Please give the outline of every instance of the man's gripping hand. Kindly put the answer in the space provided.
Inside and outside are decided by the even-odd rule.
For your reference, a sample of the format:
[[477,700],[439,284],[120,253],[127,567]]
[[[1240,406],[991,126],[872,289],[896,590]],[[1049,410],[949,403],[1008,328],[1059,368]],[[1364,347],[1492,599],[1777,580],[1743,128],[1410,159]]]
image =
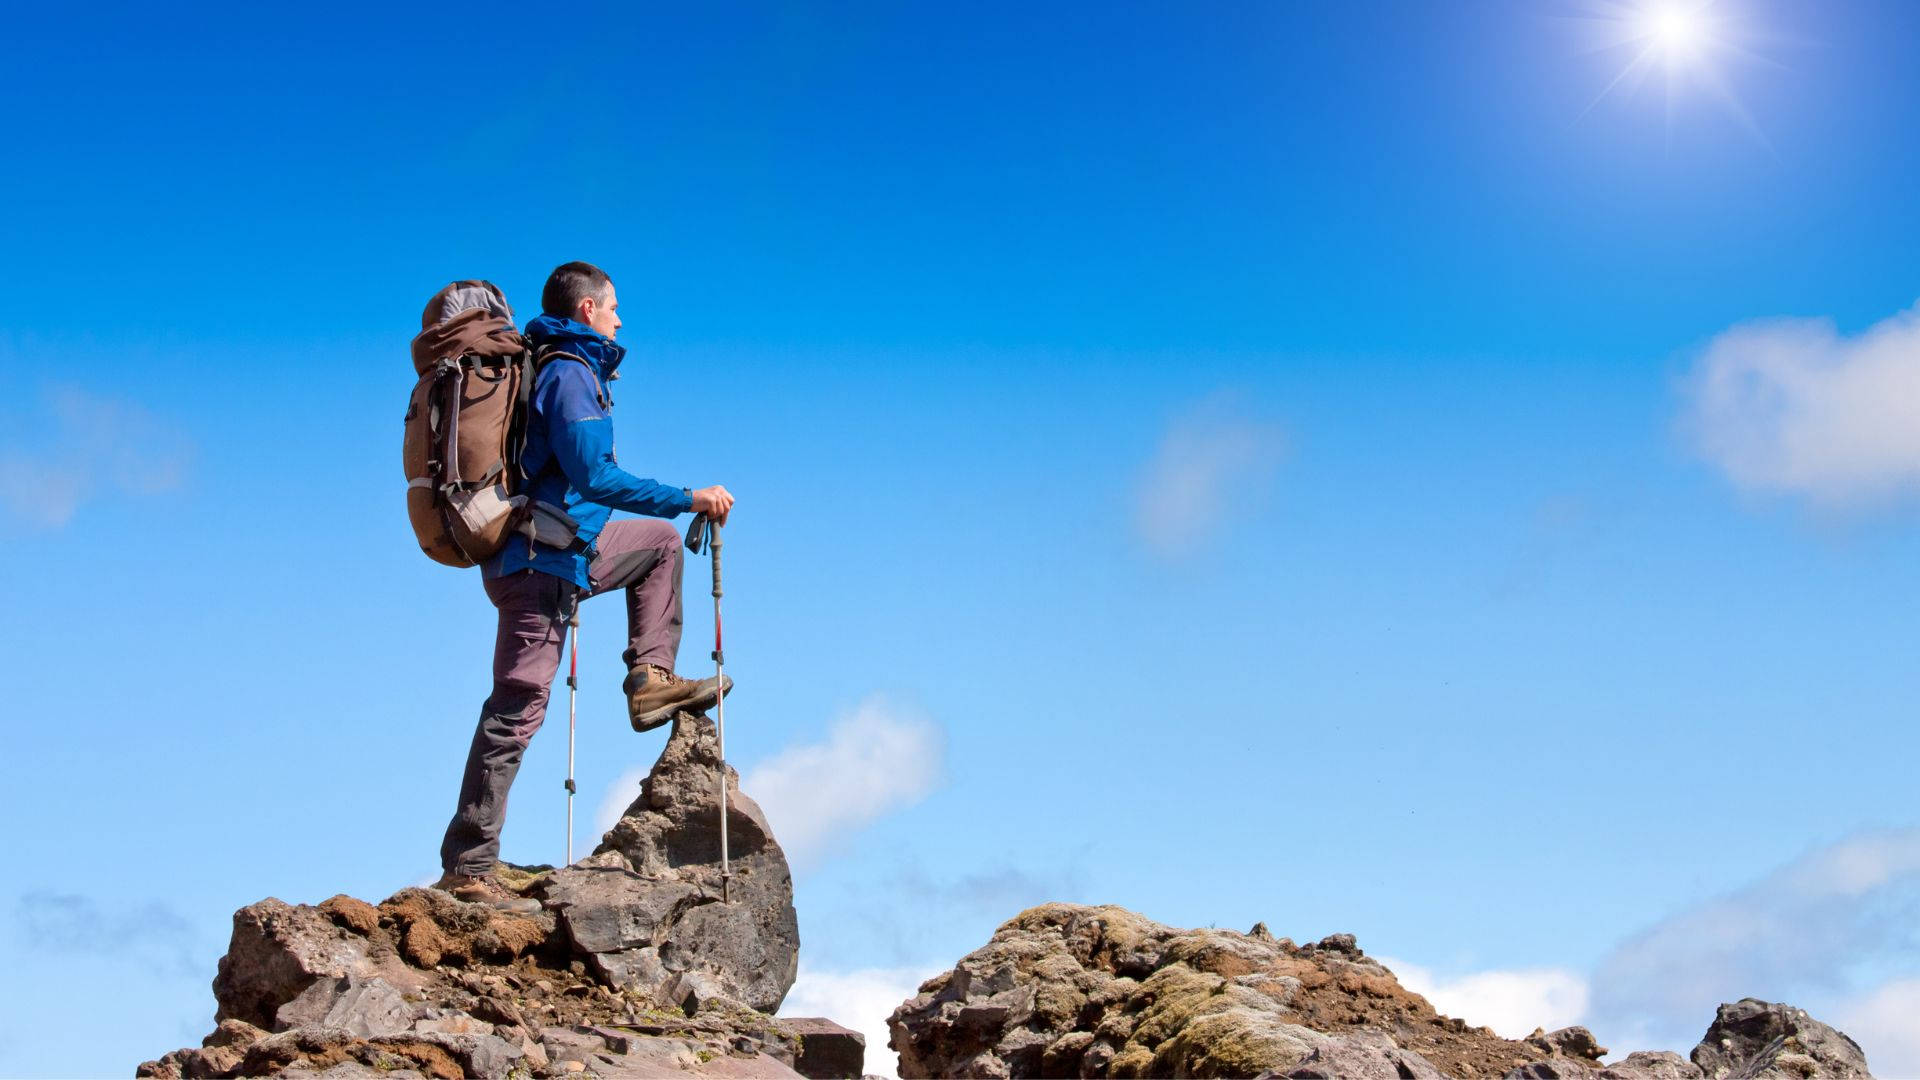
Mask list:
[[705,513],[715,524],[724,525],[735,500],[724,486],[716,485],[691,491],[692,509],[697,513]]

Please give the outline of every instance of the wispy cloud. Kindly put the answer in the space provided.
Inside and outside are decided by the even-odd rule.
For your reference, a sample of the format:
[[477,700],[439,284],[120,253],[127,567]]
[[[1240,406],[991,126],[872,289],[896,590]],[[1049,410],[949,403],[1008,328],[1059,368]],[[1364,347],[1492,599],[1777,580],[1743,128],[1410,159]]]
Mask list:
[[1515,1039],[1534,1030],[1583,1023],[1618,1054],[1643,1048],[1690,1052],[1711,1022],[1717,1005],[1747,997],[1791,1003],[1856,1039],[1878,1075],[1920,1076],[1920,961],[1920,827],[1864,832],[1811,852],[1739,890],[1679,912],[1616,945],[1591,974],[1557,967],[1483,971],[1445,977],[1415,963],[1380,957],[1406,987],[1428,998],[1437,1009]]
[[1487,1027],[1506,1038],[1523,1038],[1539,1026],[1549,1030],[1579,1022],[1588,1009],[1588,982],[1580,973],[1560,968],[1541,968],[1480,971],[1456,977],[1443,977],[1422,966],[1382,957],[1379,961],[1394,972],[1404,987],[1425,997],[1441,1013]]
[[898,1056],[888,1048],[887,1017],[903,1002],[915,995],[922,980],[946,968],[940,964],[930,964],[924,969],[894,968],[869,968],[845,971],[829,971],[810,968],[803,963],[796,981],[782,1005],[780,1016],[822,1016],[861,1032],[866,1038],[865,1073],[890,1078],[897,1076]]
[[1920,488],[1920,336],[1920,306],[1895,315],[1854,336],[1841,336],[1829,319],[1776,319],[1736,325],[1712,339],[1685,380],[1687,405],[1682,424],[1699,452],[1744,490],[1801,497],[1824,506],[1856,506]]
[[[1717,1004],[1749,996],[1790,1002],[1839,1027],[1842,1013],[1881,1017],[1889,1000],[1907,1000],[1920,959],[1920,827],[1863,833],[1813,852],[1735,892],[1678,913],[1617,946],[1602,962],[1592,980],[1592,1024],[1598,1032],[1635,1045],[1692,1045]],[[1891,1051],[1851,1031],[1884,1071],[1880,1058]],[[1909,1058],[1899,1066],[1920,1074],[1920,1058]]]
[[0,509],[31,528],[50,529],[66,525],[86,502],[107,494],[152,495],[178,489],[184,482],[194,456],[194,445],[181,429],[130,400],[97,394],[72,385],[51,385],[42,391],[38,408],[6,417],[7,444],[0,447]]
[[156,974],[175,976],[204,974],[211,969],[199,936],[189,921],[166,905],[155,901],[134,906],[107,906],[83,895],[33,892],[20,896],[15,904],[16,925],[23,946],[43,952],[81,957],[103,957],[118,962],[136,964]]
[[1135,486],[1134,522],[1140,539],[1156,554],[1170,559],[1197,549],[1200,540],[1228,519],[1263,501],[1287,445],[1282,430],[1276,425],[1249,418],[1233,396],[1216,394],[1173,418]]
[[623,772],[608,785],[594,814],[594,827],[601,835],[610,830],[640,793],[642,783],[651,769],[647,766],[637,766]]
[[[831,726],[824,742],[793,744],[749,770],[741,779],[741,789],[761,806],[790,862],[800,868],[827,856],[844,837],[890,812],[918,802],[945,781],[946,731],[924,712],[875,694],[838,718]],[[610,829],[637,796],[649,767],[637,767],[621,774],[607,787],[593,819],[600,832]]]
[[1828,1021],[1856,1040],[1867,1055],[1870,1066],[1881,1076],[1920,1076],[1920,1001],[1920,979],[1900,979],[1886,983],[1843,1004]]
[[759,802],[790,860],[800,868],[824,856],[851,833],[886,814],[919,801],[945,781],[946,731],[924,712],[875,694],[833,722],[825,742],[793,745],[753,768],[742,777],[741,788]]

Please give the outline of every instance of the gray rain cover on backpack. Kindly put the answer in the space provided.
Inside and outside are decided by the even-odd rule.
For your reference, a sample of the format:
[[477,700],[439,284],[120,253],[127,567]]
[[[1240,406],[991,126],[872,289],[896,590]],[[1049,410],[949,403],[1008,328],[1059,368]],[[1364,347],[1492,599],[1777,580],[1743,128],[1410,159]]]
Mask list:
[[512,310],[499,289],[487,281],[464,280],[449,284],[428,301],[422,317],[422,329],[410,346],[417,380],[405,415],[403,449],[408,514],[421,549],[437,562],[456,567],[473,566],[495,554],[526,519],[519,458],[532,379],[532,356],[527,343],[515,327]]

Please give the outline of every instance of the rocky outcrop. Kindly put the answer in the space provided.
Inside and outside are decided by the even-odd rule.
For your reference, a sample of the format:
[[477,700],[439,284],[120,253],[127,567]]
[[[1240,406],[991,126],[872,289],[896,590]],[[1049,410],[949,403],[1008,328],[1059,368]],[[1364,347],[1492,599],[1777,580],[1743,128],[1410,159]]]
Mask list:
[[1401,988],[1388,970],[1365,956],[1348,934],[1304,946],[1273,937],[1262,925],[1245,934],[1217,929],[1175,930],[1120,908],[1053,904],[1029,910],[1002,926],[987,945],[962,959],[957,968],[922,985],[920,994],[897,1009],[888,1021],[902,1076],[1243,1077],[1261,1075],[1499,1076],[1542,1055],[1541,1049],[1438,1015],[1423,999]]
[[1714,1021],[1690,1057],[1708,1080],[1749,1080],[1816,1077],[1853,1078],[1869,1076],[1865,1055],[1851,1038],[1794,1007],[1750,998],[1719,1007]]
[[799,1021],[799,1029],[771,1017],[794,980],[799,939],[787,864],[758,806],[737,791],[737,775],[727,769],[732,877],[722,894],[717,800],[720,766],[714,729],[707,717],[682,714],[640,795],[592,856],[566,869],[503,867],[498,879],[542,905],[521,915],[464,903],[436,890],[406,888],[377,905],[340,895],[317,905],[293,905],[269,898],[235,912],[231,943],[214,979],[217,1027],[198,1048],[180,1049],[139,1067],[139,1075],[156,1077],[313,1076],[550,1077],[582,1072],[603,1076],[858,1076],[861,1037],[826,1020]]
[[576,948],[608,985],[663,994],[676,1003],[721,996],[766,1012],[775,1012],[796,977],[799,943],[790,871],[758,804],[738,791],[738,774],[727,769],[730,880],[722,882],[718,804],[719,752],[714,729],[703,718],[678,726],[635,801],[590,857],[552,874],[544,884],[545,901]]
[[1343,934],[1304,946],[1274,936],[1261,924],[1244,934],[1216,929],[1177,930],[1119,908],[1052,904],[1028,910],[1000,927],[988,943],[924,985],[888,1019],[902,1077],[1266,1077],[1404,1080],[1499,1077],[1509,1080],[1694,1080],[1745,1077],[1867,1076],[1865,1063],[1853,1041],[1793,1009],[1751,1001],[1725,1007],[1691,1062],[1668,1052],[1641,1052],[1604,1066],[1606,1051],[1586,1028],[1570,1027],[1513,1041],[1437,1012]]

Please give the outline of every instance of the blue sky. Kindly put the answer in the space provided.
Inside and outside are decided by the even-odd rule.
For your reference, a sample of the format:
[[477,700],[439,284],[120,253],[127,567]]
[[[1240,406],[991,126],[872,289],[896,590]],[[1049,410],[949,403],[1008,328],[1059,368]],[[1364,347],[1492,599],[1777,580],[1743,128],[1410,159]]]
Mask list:
[[[447,279],[489,277],[529,316],[551,266],[584,257],[615,277],[631,356],[615,394],[622,461],[672,484],[726,483],[742,500],[728,535],[729,750],[797,850],[804,1003],[863,1026],[1032,902],[1117,902],[1174,925],[1270,926],[1299,940],[1349,930],[1454,1011],[1498,1027],[1585,1021],[1613,1048],[1691,1047],[1720,999],[1788,998],[1858,1034],[1880,1072],[1920,1071],[1920,1048],[1895,1020],[1920,1001],[1920,953],[1882,917],[1920,900],[1920,820],[1910,799],[1920,475],[1917,211],[1911,5],[1718,2],[1701,16],[1721,41],[1601,94],[1644,42],[1602,49],[1612,6],[1490,2],[1472,5],[1089,5],[476,9],[458,24],[386,8],[27,11],[13,14],[0,325],[0,503],[16,735],[0,789],[11,875],[0,893],[0,1074],[120,1074],[210,1028],[210,980],[232,910],[261,897],[380,896],[430,875],[486,677],[492,618],[476,579],[417,555],[404,517],[397,443],[419,305]],[[659,750],[620,721],[617,616],[585,612],[579,846],[604,795]],[[550,862],[563,844],[564,730],[537,738],[516,788],[505,857]],[[693,589],[683,662],[697,668],[711,621]],[[1663,962],[1705,975],[1672,994]],[[1703,945],[1702,921],[1752,932]]]

